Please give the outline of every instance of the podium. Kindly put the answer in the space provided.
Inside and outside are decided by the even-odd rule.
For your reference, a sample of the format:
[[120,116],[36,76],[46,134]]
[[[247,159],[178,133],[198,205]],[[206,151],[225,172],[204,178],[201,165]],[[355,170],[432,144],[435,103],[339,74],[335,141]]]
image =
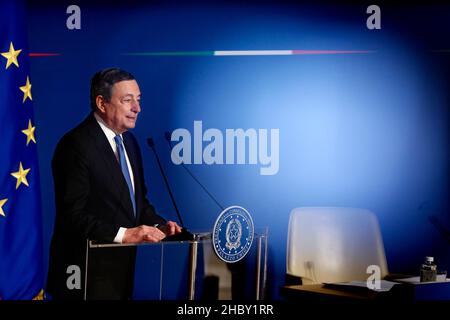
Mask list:
[[256,228],[253,242],[249,252],[243,259],[235,263],[226,263],[217,258],[214,251],[210,232],[204,231],[193,232],[196,240],[190,241],[164,241],[156,243],[125,244],[109,243],[98,243],[91,240],[87,240],[86,251],[86,262],[84,280],[84,299],[89,301],[89,280],[93,275],[89,264],[95,260],[95,256],[101,254],[102,250],[115,250],[116,248],[135,247],[137,252],[136,259],[133,299],[138,300],[213,300],[242,299],[259,300],[264,299],[266,290],[268,238],[268,227]]

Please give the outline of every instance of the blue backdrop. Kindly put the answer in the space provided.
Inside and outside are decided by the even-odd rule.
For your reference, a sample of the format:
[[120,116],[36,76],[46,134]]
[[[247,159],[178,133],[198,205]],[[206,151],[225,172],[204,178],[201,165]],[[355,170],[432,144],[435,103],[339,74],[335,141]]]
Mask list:
[[[81,2],[81,30],[68,30],[66,8],[70,3],[29,5],[29,52],[59,53],[59,56],[31,57],[31,66],[43,200],[45,262],[53,227],[54,203],[50,162],[56,144],[61,136],[89,113],[89,81],[93,73],[105,67],[118,66],[133,73],[140,83],[143,109],[134,132],[140,142],[144,158],[149,197],[163,215],[172,220],[177,220],[153,156],[145,144],[146,137],[153,136],[186,223],[192,229],[210,229],[220,210],[181,168],[172,164],[163,132],[185,127],[193,133],[193,121],[201,120],[205,128],[279,129],[280,135],[280,165],[277,175],[259,175],[259,165],[189,165],[191,169],[224,206],[239,204],[251,211],[256,226],[269,226],[269,297],[278,298],[278,288],[284,281],[288,219],[291,209],[300,206],[346,206],[369,208],[379,219],[390,272],[417,272],[424,255],[433,255],[441,269],[450,269],[449,242],[430,221],[431,216],[444,228],[449,228],[449,84],[450,32],[449,7],[404,6],[400,7],[382,6],[382,30],[366,29],[366,5],[345,6],[263,2],[242,4],[228,1],[223,3],[194,3],[179,5],[169,3],[95,4]],[[369,50],[369,53],[349,54],[273,56],[133,56],[124,54],[136,52],[241,50]]]

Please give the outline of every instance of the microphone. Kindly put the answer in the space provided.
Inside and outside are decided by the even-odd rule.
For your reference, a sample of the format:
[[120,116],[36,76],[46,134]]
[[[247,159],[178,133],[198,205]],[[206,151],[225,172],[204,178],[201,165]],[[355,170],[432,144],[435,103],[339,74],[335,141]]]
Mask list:
[[[186,170],[189,175],[193,178],[208,195],[216,204],[223,212],[224,208],[216,199],[206,188],[195,176],[184,164],[185,163],[181,162],[182,167]],[[170,133],[167,131],[164,134],[165,138],[168,143],[170,149],[172,148],[172,144],[171,137]]]
[[184,227],[184,224],[177,206],[172,192],[166,176],[163,169],[152,138],[148,137],[147,142],[148,146],[152,149],[155,156],[162,176],[169,194],[171,200],[177,214],[180,223],[182,228],[182,232],[164,238],[162,241],[179,241],[194,240],[195,236]]

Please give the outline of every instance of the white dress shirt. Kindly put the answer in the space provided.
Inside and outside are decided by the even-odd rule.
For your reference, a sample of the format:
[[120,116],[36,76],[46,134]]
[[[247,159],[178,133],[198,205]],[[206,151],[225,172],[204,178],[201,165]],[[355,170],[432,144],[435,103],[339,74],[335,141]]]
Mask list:
[[[100,116],[94,111],[94,116],[100,126],[106,137],[115,155],[117,160],[119,161],[117,147],[114,137],[117,135],[113,130],[108,127]],[[125,156],[126,160],[128,169],[130,176],[131,181],[133,190],[133,194],[135,192],[134,181],[134,177],[132,169],[126,149],[124,144]],[[113,241],[117,243],[122,243],[123,237],[125,232],[127,228],[120,227],[119,231]]]

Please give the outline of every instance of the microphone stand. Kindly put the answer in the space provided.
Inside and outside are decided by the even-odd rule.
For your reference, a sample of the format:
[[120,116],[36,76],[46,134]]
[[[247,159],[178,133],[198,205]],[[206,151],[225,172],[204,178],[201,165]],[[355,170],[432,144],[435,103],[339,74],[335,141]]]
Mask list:
[[148,138],[147,141],[148,146],[151,148],[155,156],[162,176],[169,194],[171,200],[176,212],[181,225],[182,229],[181,233],[179,233],[169,236],[165,237],[162,241],[185,241],[194,240],[195,236],[184,227],[184,224],[177,206],[172,192],[166,176],[163,169],[152,138]]
[[[243,294],[245,287],[245,264],[242,260],[237,263],[232,263],[226,264],[227,268],[232,274],[232,298],[236,297],[239,299],[243,299]],[[182,166],[187,172],[208,195],[216,204],[223,212],[224,208],[216,199],[206,188],[194,175],[185,165],[182,161],[181,164]],[[170,149],[172,149],[172,144],[171,137],[170,133],[166,131],[164,134],[165,138],[168,143]]]
[[[186,170],[189,175],[194,179],[207,194],[216,204],[222,211],[225,209],[216,199],[206,188],[194,175],[185,165],[182,161],[181,163],[182,167]],[[168,143],[170,149],[172,149],[171,137],[169,132],[166,131],[164,134],[165,138]]]

